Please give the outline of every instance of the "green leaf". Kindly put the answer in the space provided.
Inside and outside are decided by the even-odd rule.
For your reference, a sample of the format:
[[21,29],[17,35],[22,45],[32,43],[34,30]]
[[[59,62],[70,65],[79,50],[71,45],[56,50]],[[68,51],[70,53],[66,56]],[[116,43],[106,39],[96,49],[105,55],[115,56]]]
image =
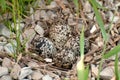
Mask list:
[[99,12],[97,8],[97,6],[95,0],[90,0],[88,1],[92,4],[94,12],[95,13],[97,22],[101,30],[103,38],[104,38],[104,41],[107,41],[108,38],[107,37],[106,31],[105,30],[103,21]]
[[116,54],[118,54],[119,51],[120,53],[120,45],[119,45],[115,47],[110,51],[108,52],[102,57],[105,59],[106,59]]

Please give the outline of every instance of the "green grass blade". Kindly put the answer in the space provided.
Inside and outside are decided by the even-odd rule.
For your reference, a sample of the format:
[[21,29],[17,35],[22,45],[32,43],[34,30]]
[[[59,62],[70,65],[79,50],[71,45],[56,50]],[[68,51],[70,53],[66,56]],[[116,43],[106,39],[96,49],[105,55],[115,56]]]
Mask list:
[[119,75],[119,80],[120,80],[120,73],[118,73]]
[[104,38],[104,41],[107,41],[108,38],[107,37],[106,31],[105,30],[103,21],[98,10],[97,11],[97,7],[95,1],[96,0],[90,0],[88,1],[92,4],[94,12],[95,13],[97,22],[101,30],[103,38]]
[[81,35],[80,36],[80,47],[81,59],[77,64],[77,70],[78,80],[88,80],[89,68],[88,66],[85,70],[84,63],[84,26],[83,26]]
[[6,1],[4,0],[0,0],[0,7],[2,8],[2,12],[5,12],[6,10],[6,6],[7,8],[6,3]]
[[73,0],[74,4],[75,4],[76,8],[77,15],[79,15],[79,4],[78,0]]
[[85,71],[84,64],[84,25],[82,28],[82,32],[80,36],[80,52],[81,58],[79,62],[77,64],[77,71],[78,73],[77,72],[78,78],[78,80],[84,80],[84,74],[85,76],[84,71]]
[[84,62],[82,58],[77,64],[77,72],[78,80],[85,80],[85,73]]
[[119,61],[118,58],[118,54],[116,54],[115,61],[115,66],[114,64],[115,70],[116,80],[120,80],[119,75],[119,69],[118,68],[119,64],[118,66]]
[[83,25],[82,32],[80,38],[80,51],[81,57],[84,56],[84,27]]
[[94,3],[96,7],[101,9],[106,10],[106,8],[102,6],[95,0],[93,0],[93,4]]
[[78,5],[78,0],[73,0],[74,3],[77,8],[78,8],[79,4]]
[[47,0],[47,4],[49,5],[52,1],[53,0]]
[[84,75],[85,78],[83,79],[88,80],[89,74],[89,66],[87,66],[85,70],[85,77]]
[[115,47],[110,51],[103,56],[104,59],[106,59],[116,54],[118,54],[119,51],[120,53],[120,45],[119,45]]

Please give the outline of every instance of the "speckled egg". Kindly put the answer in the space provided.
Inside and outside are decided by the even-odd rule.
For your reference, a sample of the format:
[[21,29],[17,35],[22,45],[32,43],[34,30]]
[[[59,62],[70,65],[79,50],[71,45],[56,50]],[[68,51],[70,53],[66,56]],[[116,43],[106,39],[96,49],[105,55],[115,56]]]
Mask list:
[[35,40],[34,43],[35,51],[42,56],[46,58],[52,58],[53,56],[54,54],[55,56],[56,50],[56,49],[54,45],[49,39],[44,37],[40,37],[40,38]]
[[66,47],[72,49],[75,55],[78,55],[79,53],[80,46],[79,45],[79,37],[73,37],[69,38],[69,39],[64,46],[65,49]]
[[[80,39],[77,35],[76,37],[73,37],[69,38],[69,39],[64,46],[64,48],[68,47],[68,48],[72,49],[74,53],[76,56],[80,55]],[[85,48],[84,49],[85,53],[88,52],[89,48],[90,45],[88,40],[86,38],[85,41],[85,47],[84,45]]]
[[55,45],[59,53],[60,50],[61,51],[64,45],[68,39],[71,35],[71,28],[67,25],[54,25],[56,26],[52,26],[50,29],[50,38]]
[[75,55],[73,50],[68,48],[66,48],[62,50],[59,54],[55,55],[55,56],[54,60],[53,58],[55,66],[63,68],[70,69],[75,62],[76,62],[77,58]]
[[[59,51],[59,53],[55,55],[54,59],[53,59],[55,63],[55,66],[63,68],[70,69],[72,66],[77,60],[77,58],[80,54],[80,46],[79,41],[80,43],[79,39],[80,40],[78,36],[74,37],[69,38],[69,39],[66,43],[61,51],[60,53]],[[85,53],[88,52],[89,48],[89,42],[86,38],[85,40]]]

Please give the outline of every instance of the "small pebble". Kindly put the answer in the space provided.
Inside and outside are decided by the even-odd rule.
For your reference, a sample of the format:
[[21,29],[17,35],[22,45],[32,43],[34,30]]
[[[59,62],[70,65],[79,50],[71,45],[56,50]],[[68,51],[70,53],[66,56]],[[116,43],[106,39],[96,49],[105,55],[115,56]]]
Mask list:
[[3,76],[0,78],[0,80],[12,80],[11,76],[7,75]]
[[19,77],[19,79],[22,80],[29,75],[32,74],[33,71],[32,71],[30,67],[24,67],[23,69],[22,67]]
[[46,75],[42,77],[42,80],[53,80],[52,77],[48,76],[50,75]]
[[34,71],[31,75],[33,76],[31,76],[33,80],[40,80],[43,76],[41,72],[39,71]]
[[0,67],[0,77],[4,75],[8,74],[8,68],[4,67]]

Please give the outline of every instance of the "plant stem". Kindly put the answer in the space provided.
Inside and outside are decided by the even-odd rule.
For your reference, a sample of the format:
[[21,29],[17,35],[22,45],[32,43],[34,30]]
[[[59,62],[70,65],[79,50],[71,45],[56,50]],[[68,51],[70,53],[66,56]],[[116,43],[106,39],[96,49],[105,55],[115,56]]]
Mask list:
[[103,56],[106,50],[106,47],[107,41],[104,41],[105,45],[104,44],[103,50],[101,56],[102,56],[101,59],[99,67],[98,75],[97,80],[100,80],[100,72],[102,68],[103,60],[104,62]]

